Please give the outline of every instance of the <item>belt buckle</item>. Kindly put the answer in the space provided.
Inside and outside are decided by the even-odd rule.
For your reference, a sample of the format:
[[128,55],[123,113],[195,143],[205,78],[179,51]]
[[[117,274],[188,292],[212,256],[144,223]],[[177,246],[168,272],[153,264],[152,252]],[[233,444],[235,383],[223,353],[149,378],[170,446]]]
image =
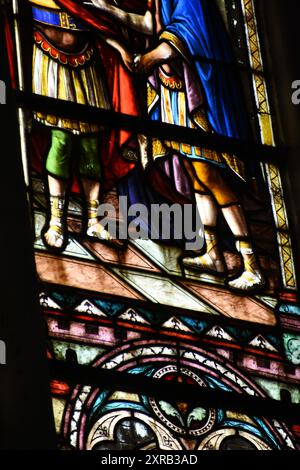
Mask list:
[[60,23],[61,27],[68,28],[66,29],[71,29],[70,25],[69,16],[68,14],[64,12],[60,12],[59,14],[60,18]]

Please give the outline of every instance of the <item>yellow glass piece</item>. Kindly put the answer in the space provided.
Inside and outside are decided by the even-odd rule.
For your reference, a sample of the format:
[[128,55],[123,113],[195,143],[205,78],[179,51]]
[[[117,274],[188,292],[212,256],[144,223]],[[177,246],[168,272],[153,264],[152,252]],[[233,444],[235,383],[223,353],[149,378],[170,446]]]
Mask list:
[[260,125],[261,129],[262,141],[263,144],[272,146],[274,142],[273,130],[272,127],[271,116],[267,114],[260,114],[259,117]]
[[65,406],[66,404],[66,400],[58,398],[52,398],[52,402],[53,412],[55,423],[56,432],[59,434],[61,431],[61,426],[64,413]]
[[241,422],[245,422],[252,425],[256,426],[254,421],[247,416],[247,415],[236,412],[228,411],[226,412],[226,416],[229,420],[230,419],[236,420]]
[[140,403],[140,399],[138,394],[133,393],[129,393],[120,391],[116,391],[109,397],[108,401],[121,401],[125,400],[131,402]]
[[269,186],[271,191],[273,211],[275,222],[277,229],[277,237],[280,256],[281,267],[284,287],[295,290],[297,286],[293,255],[289,230],[288,222],[284,200],[282,185],[279,168],[273,164],[266,164]]
[[156,159],[154,158],[165,156],[168,152],[164,144],[163,144],[161,140],[154,138],[152,140],[152,150],[153,158]]
[[59,11],[60,7],[56,4],[56,2],[52,0],[29,0],[29,2],[35,5],[37,5],[46,8],[54,9],[58,9]]
[[[253,84],[258,113],[257,112],[260,127],[262,143],[266,145],[275,146],[272,119],[269,106],[267,86],[263,73],[263,62],[260,47],[260,42],[257,27],[254,4],[253,0],[241,0],[244,16],[250,63],[254,72],[253,75]],[[285,288],[296,289],[297,287],[290,235],[281,179],[279,170],[277,166],[269,164],[264,164],[269,186],[271,198],[274,219],[277,229],[277,236],[280,259],[283,284]]]
[[148,111],[149,113],[151,109],[154,104],[158,98],[158,95],[156,91],[148,82],[147,85],[147,101]]

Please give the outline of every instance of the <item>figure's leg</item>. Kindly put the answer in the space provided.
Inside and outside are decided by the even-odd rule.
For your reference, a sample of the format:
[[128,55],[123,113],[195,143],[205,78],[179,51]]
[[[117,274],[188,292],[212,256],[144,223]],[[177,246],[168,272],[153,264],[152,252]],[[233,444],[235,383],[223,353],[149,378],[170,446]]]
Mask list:
[[51,131],[51,145],[46,162],[46,167],[48,174],[48,179],[50,199],[50,218],[48,226],[43,232],[43,237],[46,244],[53,248],[61,249],[64,246],[66,239],[63,220],[65,207],[66,192],[70,175],[70,162],[72,147],[72,135],[65,131],[55,129]]
[[101,186],[100,182],[102,173],[98,140],[98,136],[85,136],[79,138],[79,172],[81,179],[87,206],[87,215],[86,232],[88,236],[96,238],[102,241],[106,241],[111,243],[115,246],[119,247],[123,247],[123,243],[113,238],[107,230],[106,231],[98,219],[98,212]]
[[219,274],[224,274],[226,270],[226,267],[223,255],[219,247],[216,228],[217,216],[217,207],[213,198],[207,194],[196,193],[195,196],[197,208],[201,217],[201,220],[204,226],[205,252],[203,255],[194,257],[187,257],[182,260],[184,266],[193,269]]
[[222,212],[225,219],[232,231],[236,239],[236,245],[237,251],[241,254],[243,261],[243,273],[235,279],[228,281],[228,285],[232,288],[246,291],[258,287],[263,287],[265,284],[265,280],[262,274],[257,261],[250,238],[243,210],[241,205],[236,204],[231,206],[222,208]]
[[[229,286],[236,289],[246,291],[252,290],[264,286],[265,281],[257,263],[250,237],[243,209],[239,203],[237,197],[224,179],[220,170],[211,164],[204,162],[193,162],[194,172],[195,177],[201,185],[208,189],[216,202],[215,212],[219,206],[227,223],[236,239],[236,243],[237,249],[242,256],[243,264],[243,272],[238,278],[228,282]],[[203,220],[203,214],[199,205],[201,219]],[[218,253],[218,247],[214,251]],[[217,246],[217,241],[214,242]]]
[[193,183],[197,208],[204,226],[205,252],[203,255],[194,257],[187,257],[182,260],[183,264],[188,268],[220,274],[225,273],[226,268],[224,259],[219,247],[216,228],[217,222],[218,208],[215,200],[204,185],[201,183],[194,170],[188,161],[185,161],[185,165]]

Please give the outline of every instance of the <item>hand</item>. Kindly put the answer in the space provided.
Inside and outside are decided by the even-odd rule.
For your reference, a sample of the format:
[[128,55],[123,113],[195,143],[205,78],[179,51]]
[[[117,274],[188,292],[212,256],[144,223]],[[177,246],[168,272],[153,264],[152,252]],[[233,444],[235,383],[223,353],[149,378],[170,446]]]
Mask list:
[[132,54],[125,49],[123,48],[119,50],[124,64],[127,69],[132,72],[134,71],[134,58],[133,54]]
[[148,75],[151,73],[155,66],[159,64],[166,63],[175,58],[177,54],[176,50],[167,43],[162,41],[156,48],[141,56],[139,60],[136,61],[135,66],[135,71]]
[[90,2],[84,2],[86,3],[94,5],[95,7],[100,9],[102,10],[106,10],[110,2],[106,0],[90,0]]
[[154,51],[145,54],[141,56],[139,61],[136,62],[135,67],[135,71],[148,75],[150,74],[155,66],[158,62],[159,60],[154,53]]

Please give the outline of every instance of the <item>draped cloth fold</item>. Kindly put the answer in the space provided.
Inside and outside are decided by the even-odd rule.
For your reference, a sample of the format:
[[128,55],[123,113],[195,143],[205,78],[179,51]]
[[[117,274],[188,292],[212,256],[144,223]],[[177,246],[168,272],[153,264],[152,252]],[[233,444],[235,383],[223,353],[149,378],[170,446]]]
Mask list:
[[[157,69],[148,81],[148,108],[151,119],[192,128],[199,128],[206,132],[211,132],[228,137],[243,140],[249,140],[251,133],[246,114],[233,52],[229,36],[218,8],[213,0],[159,0],[158,3],[162,29],[159,34],[159,41],[167,42],[171,47],[177,51],[178,58],[170,64],[173,82],[178,77],[184,84],[176,86],[164,77],[162,68]],[[161,142],[154,139],[153,150],[153,158],[165,155],[175,150],[181,155],[195,159],[202,159],[223,167],[228,167],[241,178],[245,180],[245,166],[243,161],[235,155],[227,153],[221,153],[203,148],[200,140],[198,146],[193,147],[177,142]]]

